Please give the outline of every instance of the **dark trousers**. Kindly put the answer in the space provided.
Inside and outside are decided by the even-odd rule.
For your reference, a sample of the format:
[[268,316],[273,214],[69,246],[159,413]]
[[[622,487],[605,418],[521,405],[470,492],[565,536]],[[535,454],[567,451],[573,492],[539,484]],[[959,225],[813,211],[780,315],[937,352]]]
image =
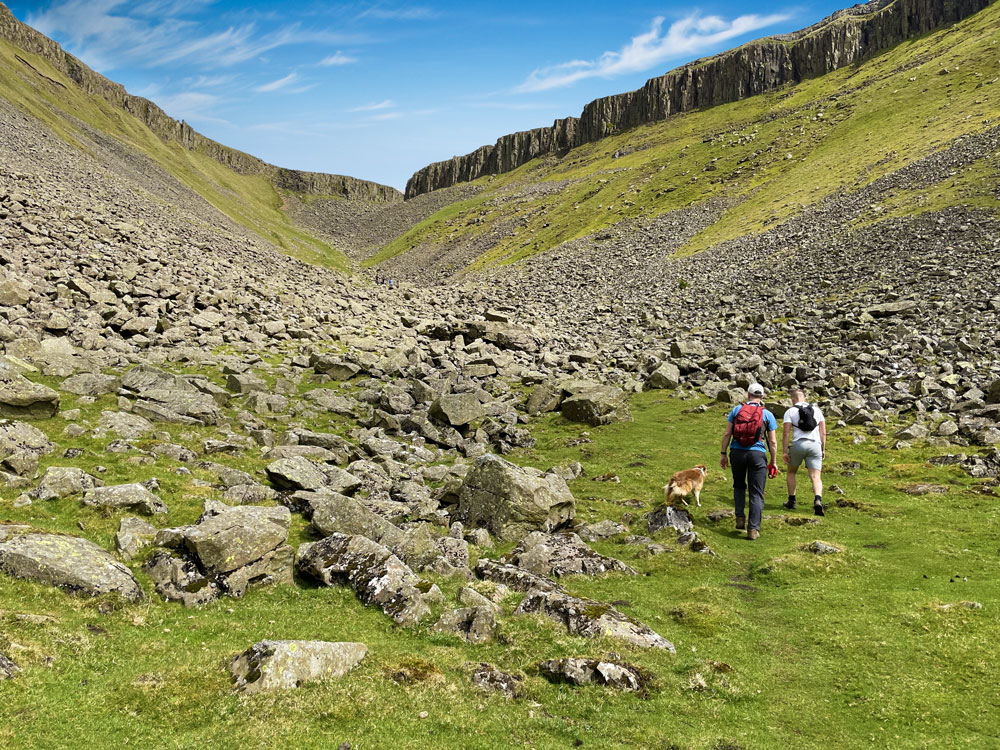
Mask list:
[[733,480],[735,513],[737,517],[745,516],[746,493],[749,487],[749,515],[747,528],[759,530],[764,504],[764,492],[767,473],[767,461],[765,453],[753,450],[730,450],[730,458]]

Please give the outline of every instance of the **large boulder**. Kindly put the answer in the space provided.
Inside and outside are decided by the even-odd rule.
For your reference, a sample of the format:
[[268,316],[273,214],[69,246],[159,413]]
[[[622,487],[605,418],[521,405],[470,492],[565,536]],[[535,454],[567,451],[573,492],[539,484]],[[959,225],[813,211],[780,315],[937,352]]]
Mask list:
[[578,598],[560,592],[532,590],[526,596],[514,614],[525,614],[536,613],[545,615],[565,625],[569,633],[592,638],[605,636],[619,639],[643,648],[657,648],[675,652],[674,645],[647,626],[629,617],[610,605],[588,599]]
[[48,468],[35,489],[30,493],[33,498],[39,500],[53,500],[83,493],[87,491],[104,485],[103,481],[76,467],[63,467],[53,466]]
[[532,532],[526,536],[504,560],[537,575],[559,577],[572,574],[599,575],[609,572],[622,572],[636,576],[636,571],[620,560],[602,555],[593,550],[575,533],[550,534],[542,532]]
[[680,369],[674,364],[669,362],[665,362],[652,372],[647,382],[648,389],[676,389],[680,384]]
[[485,416],[486,411],[478,396],[473,393],[459,393],[457,394],[446,394],[439,397],[433,402],[430,411],[431,416],[441,420],[454,427],[461,427]]
[[493,535],[506,540],[516,540],[535,530],[552,531],[566,525],[575,516],[575,500],[564,479],[555,474],[544,474],[537,469],[520,467],[495,455],[487,454],[479,459],[466,478],[459,494],[458,517],[467,525],[487,528]]
[[129,509],[149,515],[168,512],[167,506],[144,485],[137,483],[132,483],[123,485],[105,486],[96,486],[92,489],[86,491],[83,497],[83,505],[97,507],[113,510]]
[[138,440],[154,430],[154,425],[147,419],[137,414],[117,411],[103,411],[98,423],[99,429],[113,433],[126,440]]
[[76,537],[39,533],[29,533],[15,536],[0,544],[0,572],[14,577],[59,587],[71,593],[93,596],[115,592],[130,601],[136,602],[145,598],[142,589],[128,568],[116,560],[102,548],[88,540]]
[[59,411],[60,397],[56,391],[44,385],[32,382],[23,376],[10,370],[0,370],[0,417],[5,418],[30,419],[45,419],[53,417]]
[[337,533],[349,535],[361,535],[395,550],[402,543],[404,535],[402,530],[369,509],[358,500],[336,493],[319,493],[310,503],[312,510],[312,525],[324,537]]
[[269,479],[277,488],[288,490],[319,490],[327,485],[327,476],[318,465],[307,458],[300,456],[279,459],[269,464],[265,469]]
[[342,584],[350,587],[364,604],[376,606],[400,625],[414,626],[431,613],[418,587],[420,580],[413,571],[386,547],[362,536],[335,533],[317,542],[300,546],[296,566],[300,573],[328,585]]
[[477,577],[485,581],[503,585],[516,590],[525,592],[533,590],[548,591],[563,591],[562,586],[551,580],[514,565],[485,558],[480,558],[477,562],[474,571]]
[[64,379],[60,385],[61,390],[81,396],[98,396],[116,392],[120,385],[120,379],[116,376],[93,373],[83,373]]
[[179,600],[186,606],[198,606],[223,594],[240,598],[251,585],[265,585],[291,583],[294,551],[287,543],[291,515],[288,508],[246,505],[233,507],[214,501],[206,504],[206,511],[195,525],[160,530],[155,537],[156,545],[171,548],[173,552],[159,551],[145,565],[160,594],[169,600]]
[[584,423],[593,426],[597,426],[632,420],[624,391],[613,386],[597,386],[571,396],[562,402],[562,413],[565,418],[571,421]]
[[229,668],[236,690],[247,693],[298,688],[302,684],[342,677],[358,665],[367,653],[367,646],[361,643],[285,640],[265,640],[255,644],[232,660]]

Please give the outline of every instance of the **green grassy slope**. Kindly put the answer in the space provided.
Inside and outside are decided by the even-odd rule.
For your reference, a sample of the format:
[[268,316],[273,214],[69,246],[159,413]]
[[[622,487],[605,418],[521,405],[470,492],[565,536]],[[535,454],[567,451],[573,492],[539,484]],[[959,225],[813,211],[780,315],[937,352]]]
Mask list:
[[[258,590],[193,611],[161,601],[134,560],[131,565],[152,597],[147,604],[122,606],[109,599],[82,600],[44,586],[8,579],[0,580],[0,648],[25,668],[15,680],[0,682],[0,745],[12,748],[94,747],[109,744],[163,748],[320,747],[470,748],[523,747],[668,748],[989,747],[1000,743],[1000,698],[992,668],[1000,654],[995,635],[1000,579],[996,575],[1000,505],[957,469],[926,464],[934,448],[890,449],[888,436],[854,446],[854,428],[831,431],[827,474],[830,512],[820,525],[792,526],[777,518],[764,521],[762,539],[751,544],[726,521],[710,523],[706,513],[731,506],[728,478],[712,466],[701,508],[692,508],[697,530],[718,554],[714,558],[680,549],[650,558],[618,539],[593,545],[634,565],[641,575],[568,580],[570,592],[623,603],[619,606],[675,642],[678,654],[638,650],[616,641],[595,642],[571,636],[550,620],[509,616],[517,597],[507,600],[499,642],[474,647],[447,636],[398,628],[375,609],[362,607],[347,589],[284,586]],[[633,398],[634,422],[589,431],[593,442],[569,446],[585,429],[552,414],[534,427],[539,445],[515,460],[540,467],[579,459],[587,473],[572,485],[583,520],[626,519],[636,534],[645,530],[641,516],[658,500],[666,474],[714,455],[725,409],[689,414],[691,403],[650,391]],[[236,652],[263,638],[361,640],[371,648],[360,668],[338,682],[309,685],[287,693],[241,697],[232,692],[224,666]],[[212,478],[199,468],[191,478],[171,472],[172,462],[137,468],[125,455],[104,453],[102,442],[82,440],[83,456],[70,460],[49,456],[43,465],[107,466],[107,482],[158,475],[170,514],[154,519],[159,527],[193,522],[207,493],[192,480]],[[533,670],[540,660],[562,656],[600,656],[612,651],[653,673],[655,682],[646,696],[550,685]],[[90,538],[109,548],[118,521],[68,498],[3,511],[3,519]],[[515,701],[478,694],[468,682],[468,665],[486,661],[524,676],[524,697]],[[205,428],[171,428],[174,439],[193,448],[211,433]],[[66,399],[89,422],[115,402],[109,395],[90,405]],[[844,548],[840,556],[816,557],[800,547],[817,538]],[[938,484],[946,493],[913,498],[900,490],[912,481]],[[779,515],[785,488],[780,480],[768,485],[766,514]],[[212,456],[216,460],[250,471],[261,469],[261,459]],[[37,424],[56,438],[65,424],[58,418]],[[295,518],[292,543],[309,538],[301,519]],[[451,602],[461,581],[438,581]],[[606,472],[617,473],[620,484],[591,481]],[[983,603],[983,609],[941,606],[968,600]],[[660,532],[655,539],[672,549],[672,533]]]
[[[863,64],[744,101],[678,116],[659,124],[644,126],[574,150],[563,157],[534,160],[511,173],[477,181],[486,189],[475,198],[447,208],[383,248],[367,262],[375,264],[425,245],[442,246],[487,236],[498,223],[517,219],[521,226],[512,236],[504,237],[472,264],[472,268],[513,262],[628,219],[642,219],[718,198],[733,203],[718,221],[696,236],[681,252],[694,253],[722,241],[757,232],[837,192],[854,190],[938,150],[961,135],[981,131],[1000,117],[1000,84],[997,60],[1000,49],[1000,4],[995,4],[957,25],[905,43]],[[963,203],[997,210],[996,169],[983,167],[960,174],[947,185],[912,190],[892,201],[881,216]],[[568,180],[561,191],[505,202],[503,196],[533,184]]]
[[239,174],[206,155],[186,149],[176,142],[165,143],[136,118],[96,96],[89,96],[43,59],[0,39],[0,95],[26,113],[46,124],[55,134],[84,151],[92,153],[90,140],[78,123],[83,123],[151,160],[232,220],[269,241],[290,255],[315,264],[346,270],[348,263],[343,253],[308,233],[295,227],[282,210],[283,197],[266,177]]

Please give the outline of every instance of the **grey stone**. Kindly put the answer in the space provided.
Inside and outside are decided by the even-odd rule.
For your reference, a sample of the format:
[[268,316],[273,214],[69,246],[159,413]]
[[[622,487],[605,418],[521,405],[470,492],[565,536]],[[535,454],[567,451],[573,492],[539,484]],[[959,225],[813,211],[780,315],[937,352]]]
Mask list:
[[300,490],[316,490],[326,487],[328,483],[327,476],[315,463],[304,457],[294,457],[275,461],[266,467],[266,472],[270,481],[279,489]]
[[517,698],[521,691],[522,677],[504,672],[489,664],[481,663],[474,668],[471,677],[472,684],[481,690],[491,693],[499,693],[509,698]]
[[144,520],[131,516],[124,516],[119,523],[119,528],[115,536],[115,542],[116,548],[122,557],[127,560],[133,558],[143,549],[152,543],[157,532],[156,528]]
[[632,420],[624,391],[612,386],[599,386],[573,395],[563,401],[561,410],[564,417],[571,421],[584,423],[593,426],[597,426]]
[[674,645],[645,625],[625,615],[612,606],[588,599],[574,597],[560,592],[532,590],[528,592],[514,614],[543,614],[564,624],[570,634],[593,638],[604,636],[620,639],[643,648],[656,648],[675,652]]
[[478,460],[466,478],[459,495],[458,519],[467,525],[485,527],[495,536],[505,540],[518,539],[533,530],[552,531],[568,523],[575,516],[575,499],[562,478],[552,474],[543,474],[535,469],[522,468],[491,454],[487,454]]
[[78,395],[94,397],[116,392],[120,385],[120,379],[116,376],[93,373],[83,373],[64,379],[60,385],[61,390]]
[[590,542],[605,540],[628,532],[628,528],[623,524],[609,520],[605,520],[592,524],[587,524],[579,528],[577,532],[581,539]]
[[45,419],[53,417],[59,411],[60,395],[48,386],[32,382],[23,376],[9,370],[0,370],[0,417],[19,419]]
[[497,627],[495,610],[494,606],[475,606],[446,611],[431,628],[435,632],[454,634],[471,643],[483,643],[491,641],[495,638]]
[[669,362],[665,362],[658,367],[650,376],[647,384],[650,389],[676,389],[680,384],[680,369],[674,364]]
[[646,685],[638,667],[629,664],[586,658],[561,658],[545,661],[539,664],[539,672],[551,682],[566,682],[577,686],[596,685],[630,691],[638,691]]
[[344,584],[351,588],[364,604],[378,607],[398,624],[413,627],[431,613],[417,586],[421,582],[414,572],[386,547],[364,537],[356,535],[333,534],[318,542],[301,546],[296,561],[298,571],[327,585]]
[[75,467],[59,467],[53,466],[48,468],[37,486],[30,494],[33,499],[42,500],[49,500],[58,499],[78,494],[104,485],[103,481]]
[[367,653],[367,645],[354,642],[289,641],[266,640],[257,643],[233,659],[228,668],[236,689],[249,694],[265,691],[294,689],[303,684],[343,677],[360,663]]
[[647,520],[649,533],[652,534],[669,527],[678,533],[692,532],[694,526],[692,518],[688,511],[668,505],[661,505],[656,507],[645,516]]
[[16,676],[21,670],[16,664],[3,654],[0,652],[0,680],[10,679]]
[[462,393],[458,394],[443,394],[432,405],[430,411],[431,416],[440,419],[450,425],[457,427],[466,425],[485,416],[486,410],[477,395],[473,393]]
[[139,415],[126,412],[114,411],[103,411],[98,424],[101,429],[109,431],[126,440],[137,440],[152,432],[155,428],[150,421]]
[[523,538],[518,545],[504,560],[539,576],[561,577],[576,574],[595,576],[611,572],[618,572],[636,575],[636,571],[619,560],[601,555],[587,546],[579,536],[573,533],[550,534],[542,532],[532,532]]
[[815,540],[807,545],[807,550],[818,555],[837,554],[843,551],[839,548],[818,540]]
[[474,572],[476,576],[482,580],[504,585],[515,590],[527,592],[532,590],[551,591],[562,591],[562,587],[554,581],[514,565],[485,558],[481,558],[477,561]]
[[136,483],[128,484],[96,487],[85,492],[82,503],[87,506],[107,508],[112,510],[131,509],[148,514],[166,513],[168,509],[164,503],[144,485]]
[[15,536],[0,544],[0,571],[10,576],[62,588],[70,593],[94,596],[115,592],[133,603],[145,599],[142,589],[128,568],[113,558],[107,551],[87,539],[52,534],[30,533]]

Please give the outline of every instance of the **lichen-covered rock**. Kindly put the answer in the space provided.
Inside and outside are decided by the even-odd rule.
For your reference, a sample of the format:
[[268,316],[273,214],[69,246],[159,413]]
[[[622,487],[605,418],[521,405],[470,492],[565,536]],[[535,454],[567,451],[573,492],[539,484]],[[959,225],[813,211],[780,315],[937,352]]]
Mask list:
[[258,560],[287,542],[291,515],[288,508],[245,505],[232,507],[223,506],[206,512],[195,525],[186,528],[183,535],[186,547],[196,556],[203,570],[211,574],[228,573]]
[[554,619],[565,625],[571,634],[594,638],[604,636],[620,639],[642,648],[657,648],[675,652],[672,644],[647,626],[629,617],[610,605],[588,599],[578,598],[559,592],[531,590],[516,610],[514,614],[542,614]]
[[119,528],[115,536],[115,545],[121,556],[127,560],[136,556],[142,549],[151,544],[157,532],[156,528],[144,520],[133,516],[126,516],[119,521]]
[[270,481],[279,489],[290,490],[308,490],[315,491],[327,486],[327,477],[319,466],[307,458],[300,456],[275,460],[266,467],[266,472]]
[[474,468],[467,476],[459,494],[458,518],[467,525],[485,527],[495,536],[507,540],[519,539],[533,530],[553,531],[568,523],[575,516],[575,500],[564,479],[554,474],[544,474],[536,469],[520,467],[492,454],[487,454],[478,460]]
[[313,527],[324,537],[334,533],[361,535],[392,549],[396,548],[403,542],[404,532],[385,519],[370,510],[358,500],[336,493],[325,493],[316,493],[316,497],[311,501]]
[[60,397],[58,393],[47,386],[33,382],[21,375],[10,370],[2,369],[0,373],[0,417],[20,419],[45,419],[53,417],[59,411]]
[[93,373],[82,373],[65,379],[60,385],[61,390],[74,394],[84,396],[98,396],[116,392],[120,385],[120,379],[116,376]]
[[598,386],[573,395],[562,402],[561,412],[565,418],[571,421],[584,423],[593,426],[607,425],[616,422],[632,421],[631,413],[629,409],[625,394],[622,390],[613,386]]
[[454,427],[461,427],[485,416],[486,411],[478,396],[473,393],[460,393],[458,394],[444,394],[437,398],[432,405],[430,411],[431,416],[441,420]]
[[75,467],[59,467],[53,466],[48,468],[36,487],[30,494],[33,499],[42,500],[53,500],[83,493],[87,491],[104,485],[103,481]]
[[550,591],[562,591],[562,587],[558,583],[513,565],[484,558],[479,558],[474,571],[477,577],[482,580],[502,584],[516,590],[525,592],[533,590]]
[[581,527],[577,531],[578,535],[584,540],[590,542],[605,540],[618,535],[628,533],[628,528],[623,524],[609,520],[605,520],[592,524],[587,524]]
[[420,580],[413,571],[386,547],[362,536],[335,533],[316,543],[301,545],[296,562],[298,571],[327,585],[342,584],[350,587],[364,604],[376,606],[400,625],[414,626],[431,613],[418,588]]
[[3,654],[0,652],[0,680],[9,679],[13,678],[21,671],[17,664],[16,664]]
[[692,531],[694,527],[692,517],[688,511],[668,505],[659,505],[646,514],[648,525],[649,533],[655,533],[666,528],[670,528],[680,534]]
[[631,691],[635,691],[644,687],[644,681],[639,669],[633,665],[611,661],[583,658],[562,658],[544,661],[538,665],[540,673],[552,682],[566,682],[577,686],[596,685]]
[[647,383],[647,387],[651,389],[674,389],[678,387],[680,383],[680,369],[674,364],[669,362],[665,362],[652,372]]
[[0,420],[0,461],[5,469],[20,476],[33,477],[37,469],[39,458],[53,451],[55,446],[42,431],[24,422]]
[[492,693],[499,693],[511,698],[517,697],[520,693],[523,677],[506,673],[487,663],[480,663],[473,670],[471,677],[472,684],[484,691]]
[[142,589],[128,568],[113,558],[107,551],[88,540],[76,537],[38,533],[30,533],[14,536],[0,544],[0,571],[10,576],[58,587],[69,592],[92,596],[115,592],[130,601],[136,602],[145,598]]
[[610,572],[620,572],[636,576],[636,571],[621,561],[598,553],[587,546],[579,536],[574,533],[549,534],[542,532],[532,532],[526,536],[504,560],[540,576],[561,577],[566,575],[579,574],[595,576]]
[[297,688],[302,684],[342,677],[358,665],[367,653],[367,645],[360,643],[348,642],[298,641],[265,640],[255,644],[232,660],[229,670],[236,689],[246,693]]
[[456,609],[444,612],[432,628],[436,632],[454,634],[471,643],[485,643],[494,639],[497,628],[495,606],[477,606]]
[[112,510],[128,509],[138,511],[149,515],[168,512],[167,506],[144,485],[137,483],[96,487],[85,492],[82,503],[87,506],[106,508]]
[[197,607],[208,603],[218,598],[221,594],[219,586],[200,571],[196,563],[190,558],[174,554],[166,550],[161,549],[155,551],[142,567],[152,580],[158,593],[167,601],[179,601],[186,607]]
[[842,549],[819,540],[815,540],[804,547],[809,551],[817,555],[823,555],[838,554],[842,552]]
[[126,440],[138,440],[154,430],[154,425],[150,421],[139,415],[126,412],[114,411],[103,411],[98,423],[99,429],[113,433]]

